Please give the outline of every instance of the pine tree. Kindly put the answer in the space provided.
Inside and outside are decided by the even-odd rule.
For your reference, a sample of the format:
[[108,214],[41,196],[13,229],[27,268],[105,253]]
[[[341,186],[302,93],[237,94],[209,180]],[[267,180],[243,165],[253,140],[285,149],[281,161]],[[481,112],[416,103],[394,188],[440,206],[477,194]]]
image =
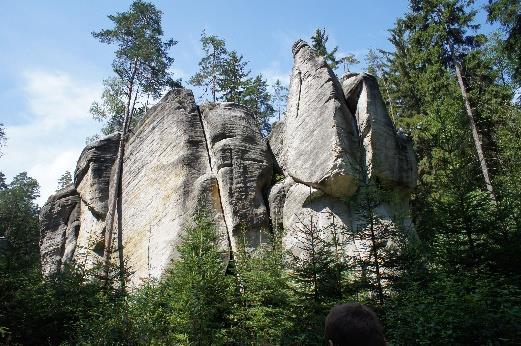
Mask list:
[[358,64],[360,61],[357,59],[356,59],[355,55],[351,54],[347,54],[338,60],[338,63],[343,65],[344,69],[344,73],[346,73],[350,71],[348,67],[350,65]]
[[4,156],[3,155],[2,148],[5,146],[6,138],[4,127],[3,123],[0,123],[0,157]]
[[124,265],[121,222],[122,205],[121,198],[121,185],[123,165],[124,149],[132,121],[136,113],[136,104],[142,94],[159,97],[163,89],[174,84],[173,79],[169,76],[168,69],[174,61],[168,54],[169,49],[177,43],[172,39],[162,41],[163,33],[161,25],[161,19],[162,13],[152,4],[139,0],[135,0],[128,11],[108,16],[115,26],[111,29],[107,29],[97,32],[93,32],[93,36],[104,43],[117,45],[116,56],[112,65],[114,72],[121,82],[123,90],[125,108],[117,159],[115,164],[116,170],[113,183],[114,191],[110,196],[106,230],[105,249],[105,273],[108,277],[109,262],[112,252],[112,240],[115,214],[117,208],[119,217],[118,228],[118,250],[122,291],[125,284],[124,274],[125,270]]
[[324,59],[331,69],[335,70],[337,66],[340,61],[338,60],[336,56],[338,50],[338,46],[329,51],[326,46],[327,42],[329,38],[324,29],[317,28],[314,35],[311,38],[312,44],[312,48],[314,48],[318,55],[325,58]]
[[195,86],[200,86],[205,88],[205,94],[209,89],[213,102],[217,102],[218,83],[219,77],[223,71],[223,66],[226,60],[227,52],[224,40],[214,35],[207,35],[205,31],[202,32],[201,37],[202,48],[205,55],[203,57],[199,62],[199,70],[195,75],[190,78],[189,83]]

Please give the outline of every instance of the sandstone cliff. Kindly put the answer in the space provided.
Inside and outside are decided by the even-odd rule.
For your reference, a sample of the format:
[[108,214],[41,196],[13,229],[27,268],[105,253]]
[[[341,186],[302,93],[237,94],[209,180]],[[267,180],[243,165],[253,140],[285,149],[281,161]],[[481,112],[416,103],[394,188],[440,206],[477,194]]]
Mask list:
[[[257,127],[254,115],[241,106],[230,103],[196,105],[192,92],[186,89],[173,89],[154,107],[149,111],[126,145],[123,168],[121,224],[124,254],[133,273],[132,281],[137,284],[146,277],[160,277],[176,254],[176,247],[185,229],[190,226],[197,208],[202,206],[214,220],[222,236],[221,246],[225,260],[234,251],[237,233],[246,230],[249,246],[258,246],[265,238],[265,234],[282,228],[286,230],[284,245],[295,254],[299,255],[298,234],[310,221],[321,227],[336,226],[355,231],[363,221],[359,219],[351,201],[357,199],[362,186],[375,182],[396,193],[398,199],[378,206],[378,215],[398,227],[412,229],[408,212],[408,198],[416,182],[416,162],[410,141],[396,131],[385,107],[375,78],[367,74],[349,74],[340,82],[324,61],[302,40],[293,46],[294,63],[285,120],[275,124],[268,139],[263,139]],[[87,146],[78,160],[74,184],[50,197],[41,212],[41,252],[43,272],[47,274],[59,271],[64,262],[74,261],[90,267],[103,255],[108,197],[113,188],[110,183],[118,148],[119,134],[113,134]]]

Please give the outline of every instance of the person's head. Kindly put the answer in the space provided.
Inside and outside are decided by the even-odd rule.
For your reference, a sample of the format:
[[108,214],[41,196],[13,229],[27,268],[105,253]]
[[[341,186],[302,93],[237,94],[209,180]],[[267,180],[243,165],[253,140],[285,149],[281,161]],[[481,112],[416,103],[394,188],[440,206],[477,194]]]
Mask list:
[[357,303],[338,305],[333,307],[326,318],[325,325],[325,338],[331,346],[375,346],[386,345],[382,326],[375,313],[367,307]]

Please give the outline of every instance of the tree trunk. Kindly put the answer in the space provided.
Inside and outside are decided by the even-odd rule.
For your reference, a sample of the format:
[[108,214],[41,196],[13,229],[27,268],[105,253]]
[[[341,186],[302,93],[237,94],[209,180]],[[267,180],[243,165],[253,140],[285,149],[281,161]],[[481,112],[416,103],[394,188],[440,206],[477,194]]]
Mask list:
[[473,112],[468,96],[464,82],[462,74],[460,65],[453,56],[452,58],[456,73],[460,89],[465,105],[467,115],[478,157],[480,163],[481,169],[485,182],[486,187],[491,199],[495,204],[496,198],[491,181],[487,165],[482,146],[482,143],[477,129]]
[[139,67],[138,61],[136,59],[131,67],[133,69],[131,77],[129,81],[128,92],[124,121],[121,135],[119,143],[118,154],[116,160],[116,169],[112,186],[115,191],[109,197],[109,209],[107,213],[108,221],[106,225],[105,232],[104,267],[106,284],[109,285],[110,261],[112,251],[113,235],[114,221],[116,209],[118,213],[118,240],[119,274],[121,290],[125,290],[123,249],[122,240],[122,211],[121,190],[123,170],[124,149],[133,110],[131,107],[134,83]]

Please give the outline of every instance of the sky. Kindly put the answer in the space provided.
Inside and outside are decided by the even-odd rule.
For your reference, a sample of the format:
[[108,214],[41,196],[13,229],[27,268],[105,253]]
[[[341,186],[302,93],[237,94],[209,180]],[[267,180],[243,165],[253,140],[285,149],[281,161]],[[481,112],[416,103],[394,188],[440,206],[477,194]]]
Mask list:
[[[101,96],[102,80],[112,75],[111,65],[114,48],[100,43],[92,37],[91,32],[112,26],[106,15],[128,10],[131,0],[91,0],[87,1],[55,0],[0,0],[0,123],[4,124],[7,140],[0,162],[0,169],[10,181],[14,175],[25,171],[39,182],[41,195],[37,201],[41,206],[57,188],[57,180],[67,170],[73,172],[86,138],[99,132],[101,125],[95,121],[89,113],[90,104]],[[175,60],[172,69],[175,77],[187,81],[197,70],[197,64],[202,55],[199,39],[203,29],[226,40],[227,48],[238,51],[248,61],[252,74],[262,73],[271,84],[278,79],[288,84],[292,62],[291,47],[293,42],[300,38],[308,41],[316,28],[324,28],[328,34],[330,47],[338,46],[340,55],[348,53],[355,55],[362,63],[353,67],[354,72],[365,68],[364,58],[370,48],[390,49],[387,30],[407,11],[407,0],[335,0],[326,2],[314,0],[261,1],[231,0],[194,0],[190,1],[164,0],[152,1],[163,13],[163,26],[166,37],[176,39],[178,43],[171,52]],[[201,96],[196,92],[196,98],[201,101]]]

